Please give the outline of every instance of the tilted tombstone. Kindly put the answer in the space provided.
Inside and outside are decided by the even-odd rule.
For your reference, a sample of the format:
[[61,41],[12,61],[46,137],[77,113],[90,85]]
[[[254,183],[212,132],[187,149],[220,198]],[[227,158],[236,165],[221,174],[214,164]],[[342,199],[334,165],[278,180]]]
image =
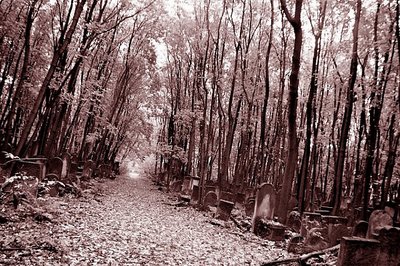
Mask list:
[[210,191],[205,195],[204,200],[203,204],[205,208],[209,206],[213,207],[217,206],[218,202],[218,197],[216,193],[212,191]]
[[367,233],[368,229],[368,223],[367,221],[359,220],[361,221],[357,221],[353,228],[352,235],[352,236],[357,237],[366,238]]
[[380,251],[380,242],[376,240],[372,239],[366,239],[355,237],[342,237],[340,244],[340,248],[338,257],[337,266],[350,266],[348,265],[366,266],[377,265],[378,255]]
[[60,178],[62,173],[63,167],[63,161],[62,159],[58,157],[56,157],[49,159],[47,162],[46,174],[54,174],[58,176]]

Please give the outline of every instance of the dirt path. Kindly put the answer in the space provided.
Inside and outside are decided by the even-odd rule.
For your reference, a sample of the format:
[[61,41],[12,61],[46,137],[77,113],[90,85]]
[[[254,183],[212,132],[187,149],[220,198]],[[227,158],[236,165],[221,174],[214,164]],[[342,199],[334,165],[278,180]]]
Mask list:
[[37,223],[28,220],[17,228],[10,223],[0,226],[0,237],[5,234],[4,246],[10,246],[10,242],[24,242],[25,248],[13,251],[0,251],[0,264],[39,265],[257,265],[261,262],[275,258],[286,256],[286,252],[275,246],[273,242],[262,241],[251,234],[239,234],[235,228],[224,228],[210,224],[210,214],[197,211],[190,207],[179,208],[166,204],[172,201],[168,194],[158,191],[148,179],[127,177],[101,183],[103,194],[82,199],[57,199],[49,206],[53,211],[54,221],[50,223]]

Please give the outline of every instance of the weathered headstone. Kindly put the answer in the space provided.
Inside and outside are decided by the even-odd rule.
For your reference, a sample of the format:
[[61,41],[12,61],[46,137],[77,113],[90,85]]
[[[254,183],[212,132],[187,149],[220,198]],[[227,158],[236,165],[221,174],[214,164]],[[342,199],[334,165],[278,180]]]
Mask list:
[[206,185],[205,188],[204,194],[206,194],[211,191],[214,192],[216,192],[216,186],[212,185]]
[[230,217],[231,212],[234,206],[234,202],[223,200],[221,199],[219,202],[216,215],[216,218],[224,221],[228,221]]
[[181,180],[176,180],[172,182],[170,186],[170,191],[173,192],[180,192],[182,188],[182,185],[183,181]]
[[64,180],[68,177],[71,163],[71,155],[69,153],[65,153],[62,157],[63,164],[61,174],[61,179]]
[[245,212],[247,216],[252,217],[254,213],[255,205],[255,199],[254,197],[250,197],[247,201],[245,205]]
[[183,180],[182,187],[182,192],[184,195],[188,195],[190,191],[190,183],[191,177],[189,176],[185,176]]
[[255,209],[254,218],[262,218],[269,219],[269,220],[273,219],[276,201],[276,192],[274,188],[271,184],[263,183],[259,188],[257,192]]
[[195,185],[192,188],[191,200],[191,204],[197,204],[199,200],[199,186]]
[[289,240],[288,247],[288,252],[295,253],[302,253],[304,244],[304,237],[300,235],[295,235]]
[[370,216],[368,224],[369,224],[367,234],[367,238],[374,238],[377,236],[380,229],[386,226],[392,226],[393,224],[393,220],[391,216],[383,210],[374,210]]
[[220,195],[220,199],[222,199],[228,201],[234,202],[235,198],[235,195],[233,193],[225,191],[221,191]]
[[348,265],[366,266],[377,265],[378,255],[380,251],[380,242],[376,240],[370,239],[366,239],[354,237],[343,237],[341,240],[337,266],[350,266]]
[[366,238],[367,233],[368,229],[368,222],[361,220],[359,221],[357,221],[353,228],[352,235],[353,237],[357,237]]
[[236,205],[240,207],[241,207],[245,204],[246,200],[246,196],[245,193],[238,192],[236,195],[235,202]]
[[291,211],[289,214],[288,219],[287,226],[292,229],[296,232],[299,233],[301,228],[301,214],[297,211]]
[[375,265],[396,266],[400,265],[400,228],[387,226],[380,229],[378,233],[379,233],[377,240],[380,241],[380,251],[377,264]]
[[93,167],[94,165],[92,160],[89,160],[85,162],[83,168],[82,175],[82,179],[85,180],[89,180],[92,176],[93,171]]
[[47,165],[46,172],[48,174],[55,174],[59,177],[61,177],[63,167],[63,163],[62,159],[58,157],[53,157],[55,158],[52,158],[47,161]]
[[213,191],[209,191],[205,196],[204,198],[204,202],[203,203],[204,207],[208,207],[209,206],[213,207],[217,206],[218,202],[218,198],[217,194]]
[[200,180],[200,178],[195,176],[192,176],[191,179],[190,186],[191,190],[193,190],[193,186],[199,186]]
[[44,164],[42,163],[33,162],[25,161],[16,161],[11,172],[11,175],[15,175],[17,173],[25,173],[27,177],[28,176],[32,176],[38,178],[39,180],[43,180],[45,176],[44,168]]
[[340,224],[335,224],[328,230],[329,246],[333,246],[339,244],[342,237],[347,237],[351,235],[351,231],[350,230],[346,225]]

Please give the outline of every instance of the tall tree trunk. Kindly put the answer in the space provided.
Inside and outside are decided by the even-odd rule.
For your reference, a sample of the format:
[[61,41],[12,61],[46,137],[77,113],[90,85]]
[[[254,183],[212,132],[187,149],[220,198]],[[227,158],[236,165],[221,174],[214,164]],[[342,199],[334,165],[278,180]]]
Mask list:
[[282,188],[280,195],[279,205],[277,209],[279,218],[282,223],[286,223],[288,208],[288,204],[290,199],[293,181],[297,163],[298,150],[297,135],[297,99],[298,97],[299,73],[301,61],[302,33],[301,18],[302,0],[296,0],[295,7],[295,14],[293,18],[289,12],[285,0],[281,0],[281,6],[288,20],[291,24],[294,30],[295,36],[293,53],[292,58],[292,65],[290,77],[289,87],[288,110],[288,152]]
[[333,198],[334,206],[333,213],[336,214],[338,213],[340,207],[342,192],[342,182],[344,167],[344,163],[346,155],[346,151],[347,141],[349,133],[354,99],[354,90],[357,74],[358,46],[358,35],[360,19],[361,11],[361,0],[357,0],[356,14],[355,18],[355,22],[353,30],[353,42],[352,55],[350,67],[350,77],[348,85],[347,95],[346,100],[345,110],[342,123],[340,135],[338,155],[335,164],[335,178],[334,183]]

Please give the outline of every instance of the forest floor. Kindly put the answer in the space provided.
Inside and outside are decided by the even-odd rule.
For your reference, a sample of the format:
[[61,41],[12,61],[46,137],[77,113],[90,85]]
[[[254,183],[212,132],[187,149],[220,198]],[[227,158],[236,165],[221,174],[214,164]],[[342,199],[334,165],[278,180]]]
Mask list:
[[[0,265],[258,265],[263,262],[275,259],[281,259],[288,256],[282,243],[263,240],[248,232],[244,233],[233,225],[223,226],[213,225],[211,213],[199,211],[191,207],[178,207],[173,204],[177,199],[171,195],[158,190],[149,179],[132,175],[128,177],[121,177],[96,184],[79,198],[65,196],[61,198],[39,198],[39,203],[48,215],[46,221],[39,222],[28,216],[15,219],[0,225]],[[23,206],[18,206],[20,214]]]

